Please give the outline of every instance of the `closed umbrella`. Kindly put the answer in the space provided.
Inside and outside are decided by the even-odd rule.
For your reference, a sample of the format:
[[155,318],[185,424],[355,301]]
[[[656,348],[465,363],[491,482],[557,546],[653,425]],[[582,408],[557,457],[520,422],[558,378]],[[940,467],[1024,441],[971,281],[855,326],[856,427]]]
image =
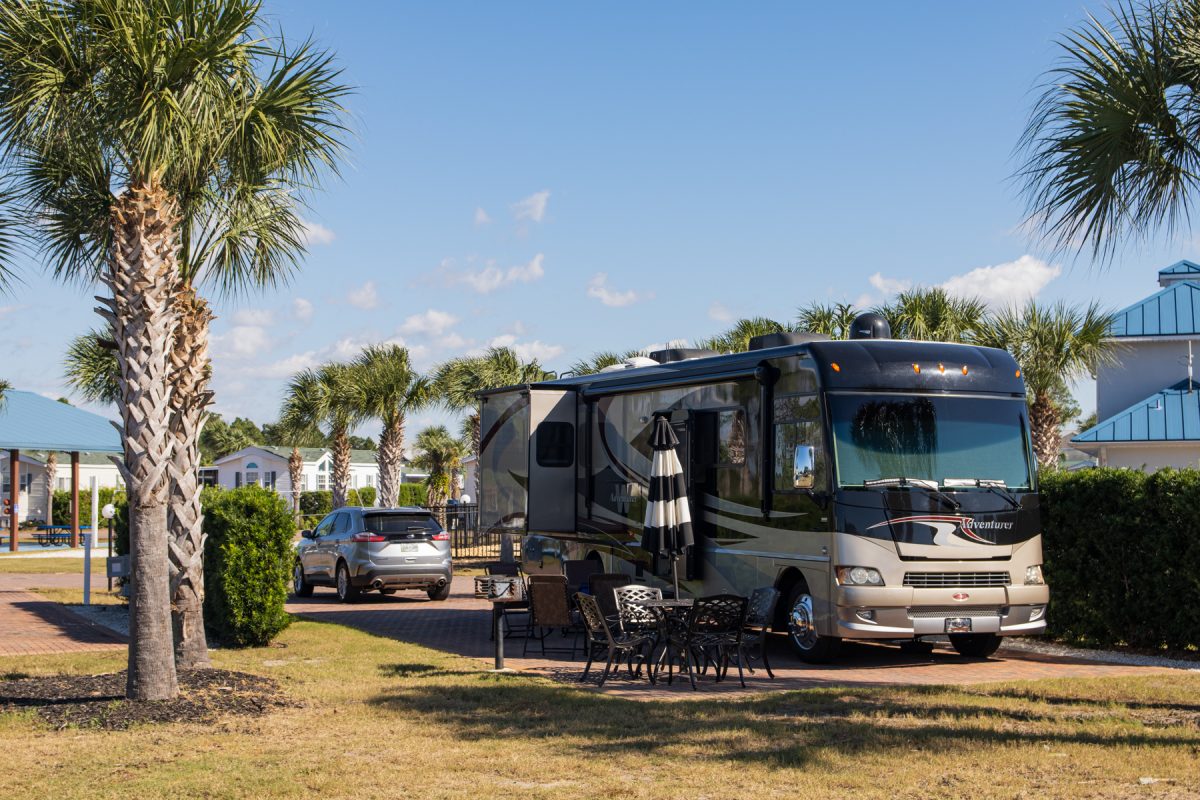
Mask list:
[[645,515],[642,548],[658,555],[671,558],[675,595],[679,597],[678,572],[678,560],[686,548],[693,546],[694,542],[687,491],[682,466],[677,452],[678,440],[666,415],[656,415],[651,438],[653,453],[648,502]]

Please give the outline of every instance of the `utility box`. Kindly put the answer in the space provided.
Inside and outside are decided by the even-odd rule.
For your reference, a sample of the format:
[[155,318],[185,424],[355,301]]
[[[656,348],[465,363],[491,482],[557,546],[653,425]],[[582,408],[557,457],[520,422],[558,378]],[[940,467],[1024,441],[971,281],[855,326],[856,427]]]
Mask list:
[[130,573],[130,557],[126,555],[109,557],[106,559],[107,573],[107,578],[114,579],[128,578]]

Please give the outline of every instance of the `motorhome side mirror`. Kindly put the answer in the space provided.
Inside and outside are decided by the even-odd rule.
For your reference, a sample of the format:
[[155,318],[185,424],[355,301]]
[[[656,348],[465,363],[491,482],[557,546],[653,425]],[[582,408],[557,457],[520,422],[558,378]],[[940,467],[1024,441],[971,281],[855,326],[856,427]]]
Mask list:
[[300,534],[302,538],[307,539],[311,539],[315,538],[314,533],[311,529],[302,530]]
[[793,488],[798,489],[812,489],[815,484],[815,447],[802,444],[795,446],[793,460]]

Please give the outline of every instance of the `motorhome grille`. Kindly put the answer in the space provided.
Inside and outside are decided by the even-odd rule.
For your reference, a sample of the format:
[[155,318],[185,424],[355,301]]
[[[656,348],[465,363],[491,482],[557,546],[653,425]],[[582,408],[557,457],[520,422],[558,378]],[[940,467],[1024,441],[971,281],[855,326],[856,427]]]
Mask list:
[[1001,608],[996,606],[959,606],[955,607],[925,607],[917,609],[910,609],[908,615],[911,618],[974,617],[1001,616]]
[[909,572],[904,575],[903,585],[920,588],[958,588],[1004,586],[1009,585],[1011,581],[1010,574],[1006,572],[950,572],[944,573],[922,572]]

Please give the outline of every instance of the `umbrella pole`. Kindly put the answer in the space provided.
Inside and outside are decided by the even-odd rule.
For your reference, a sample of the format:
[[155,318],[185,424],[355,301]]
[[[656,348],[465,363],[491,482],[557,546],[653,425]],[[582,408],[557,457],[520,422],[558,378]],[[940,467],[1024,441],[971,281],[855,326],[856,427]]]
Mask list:
[[672,556],[672,565],[675,599],[680,599],[678,575],[678,555],[673,553]]

